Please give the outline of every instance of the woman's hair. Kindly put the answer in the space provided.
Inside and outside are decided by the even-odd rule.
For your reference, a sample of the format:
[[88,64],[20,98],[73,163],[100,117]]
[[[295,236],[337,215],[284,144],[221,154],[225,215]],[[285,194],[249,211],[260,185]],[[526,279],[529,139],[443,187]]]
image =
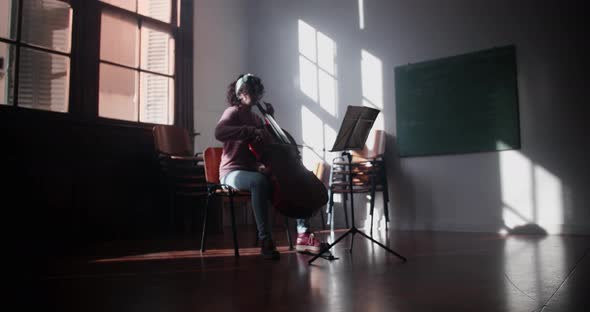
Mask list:
[[[239,76],[236,80],[229,84],[227,88],[227,101],[230,106],[240,106],[241,102],[238,97],[238,94],[244,92],[248,93],[253,99],[255,98],[260,99],[264,94],[265,90],[260,78],[249,74],[245,74]],[[242,80],[242,83],[238,90],[236,90],[236,83],[240,80]]]

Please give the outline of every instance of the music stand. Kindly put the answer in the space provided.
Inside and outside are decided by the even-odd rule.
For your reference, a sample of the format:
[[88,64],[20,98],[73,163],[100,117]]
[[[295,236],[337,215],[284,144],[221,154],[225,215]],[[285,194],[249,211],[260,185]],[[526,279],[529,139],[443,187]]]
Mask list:
[[407,259],[391,249],[375,240],[356,228],[355,224],[354,211],[352,168],[352,154],[348,151],[353,150],[361,150],[365,145],[367,138],[376,118],[380,111],[374,108],[358,106],[348,106],[345,116],[334,144],[330,152],[342,151],[342,156],[346,156],[348,160],[348,167],[350,171],[349,184],[351,211],[351,215],[352,227],[335,241],[326,247],[323,247],[318,254],[308,261],[309,265],[325,252],[328,251],[345,237],[352,233],[350,253],[352,253],[353,242],[355,234],[359,234],[393,254],[405,262]]

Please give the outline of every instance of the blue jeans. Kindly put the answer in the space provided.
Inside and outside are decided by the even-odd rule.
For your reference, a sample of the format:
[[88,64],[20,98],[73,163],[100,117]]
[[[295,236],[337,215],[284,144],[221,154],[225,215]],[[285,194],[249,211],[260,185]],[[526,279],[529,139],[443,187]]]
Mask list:
[[[269,207],[271,207],[270,200],[272,192],[272,187],[270,182],[266,176],[259,172],[239,170],[235,170],[227,174],[221,178],[221,183],[226,184],[237,189],[251,192],[251,202],[258,231],[259,239],[272,238],[272,225],[269,218]],[[309,229],[309,223],[307,219],[297,219],[297,233],[306,233]]]

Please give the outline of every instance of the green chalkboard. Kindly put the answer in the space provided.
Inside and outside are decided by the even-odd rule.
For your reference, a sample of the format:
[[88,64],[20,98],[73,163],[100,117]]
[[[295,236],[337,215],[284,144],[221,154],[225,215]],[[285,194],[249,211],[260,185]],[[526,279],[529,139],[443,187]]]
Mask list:
[[418,156],[493,151],[520,148],[520,139],[518,107],[515,46],[507,46],[457,56],[401,66],[395,68],[395,79],[397,139],[400,156]]

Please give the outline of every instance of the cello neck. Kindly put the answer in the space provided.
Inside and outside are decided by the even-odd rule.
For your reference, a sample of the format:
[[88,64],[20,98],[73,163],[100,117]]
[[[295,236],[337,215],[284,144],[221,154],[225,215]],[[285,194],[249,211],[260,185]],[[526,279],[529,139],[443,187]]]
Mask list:
[[262,106],[260,102],[257,102],[256,105],[264,117],[267,123],[272,129],[276,137],[284,144],[290,144],[290,140],[279,125],[270,114],[268,114],[264,108]]

